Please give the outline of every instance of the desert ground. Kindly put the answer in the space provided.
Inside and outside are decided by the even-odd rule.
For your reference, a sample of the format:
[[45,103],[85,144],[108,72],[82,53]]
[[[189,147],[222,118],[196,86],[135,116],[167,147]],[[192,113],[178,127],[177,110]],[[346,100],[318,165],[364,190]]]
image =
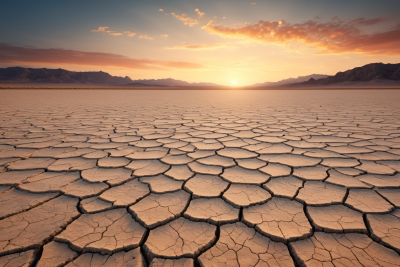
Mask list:
[[71,267],[178,266],[400,266],[400,90],[336,91],[212,91],[26,90],[0,90],[0,266],[66,266]]

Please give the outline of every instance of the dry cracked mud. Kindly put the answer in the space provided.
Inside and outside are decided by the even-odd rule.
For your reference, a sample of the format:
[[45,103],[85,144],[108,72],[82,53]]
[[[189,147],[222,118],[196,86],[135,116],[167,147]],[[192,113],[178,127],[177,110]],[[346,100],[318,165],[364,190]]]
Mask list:
[[70,267],[187,266],[217,267],[224,266],[400,266],[400,105],[400,91],[393,90],[384,94],[373,90],[348,92],[345,97],[334,91],[303,91],[299,92],[255,91],[240,95],[233,91],[179,91],[179,97],[171,98],[173,91],[160,91],[156,94],[143,91],[79,91],[24,91],[0,90],[0,97],[0,266],[66,266]]
[[400,256],[394,251],[387,248],[380,244],[375,242],[366,235],[354,233],[342,234],[332,234],[317,232],[311,238],[304,240],[294,242],[290,244],[290,248],[292,249],[294,256],[300,266],[383,266],[399,266]]
[[76,251],[91,252],[98,252],[104,254],[109,254],[124,250],[128,250],[139,246],[139,245],[143,239],[146,229],[136,222],[129,213],[127,213],[126,209],[114,209],[112,210],[106,211],[94,214],[85,214],[81,216],[73,222],[61,233],[54,238],[55,241],[67,243]]
[[130,206],[129,210],[133,215],[135,219],[147,228],[151,229],[164,224],[172,220],[181,215],[188,204],[190,196],[187,192],[181,190],[177,192],[158,194],[152,194],[148,196],[134,205]]
[[211,249],[202,254],[199,258],[200,266],[206,267],[227,266],[244,266],[248,267],[253,266],[277,266],[286,267],[295,266],[286,246],[282,243],[272,241],[267,237],[261,235],[251,228],[239,222],[238,223],[221,226],[221,231],[219,240]]
[[76,259],[65,266],[70,267],[125,267],[132,266],[143,267],[147,266],[144,258],[141,253],[139,248],[137,248],[126,252],[124,251],[115,253],[112,255],[104,255],[93,253],[85,253],[81,255]]
[[157,257],[174,259],[175,258],[179,258],[186,257],[193,258],[197,256],[202,252],[209,248],[213,242],[217,238],[215,234],[216,226],[202,222],[194,222],[182,217],[165,225],[150,231],[149,236],[144,245],[144,250],[150,260]]
[[250,226],[255,228],[260,233],[271,238],[272,240],[279,241],[286,243],[289,241],[293,241],[311,236],[312,232],[312,228],[304,212],[303,205],[296,201],[283,198],[278,198],[276,197],[264,204],[254,206],[244,209],[243,214],[243,221]]
[[239,209],[233,207],[221,199],[219,198],[199,198],[191,201],[190,205],[184,214],[185,217],[191,220],[196,221],[204,221],[215,225],[228,223],[235,222],[239,220]]

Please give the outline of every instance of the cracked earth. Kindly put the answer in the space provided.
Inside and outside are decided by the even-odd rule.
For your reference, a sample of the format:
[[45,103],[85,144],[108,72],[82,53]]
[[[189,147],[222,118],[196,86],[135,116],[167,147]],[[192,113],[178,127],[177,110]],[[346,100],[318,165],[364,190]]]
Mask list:
[[[278,93],[270,91],[256,92],[206,92],[76,91],[0,91],[0,266],[64,266],[73,267],[118,266],[328,266],[400,266],[400,109],[398,92],[362,92],[335,92],[307,92]],[[167,101],[170,93],[178,97]]]

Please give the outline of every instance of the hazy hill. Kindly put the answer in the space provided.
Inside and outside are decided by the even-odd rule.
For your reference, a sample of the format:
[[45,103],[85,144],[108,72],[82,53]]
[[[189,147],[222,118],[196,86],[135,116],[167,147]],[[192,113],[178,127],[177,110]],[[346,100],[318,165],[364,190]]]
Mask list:
[[311,78],[307,81],[298,83],[294,83],[284,86],[287,87],[299,87],[322,86],[337,85],[342,86],[350,86],[379,85],[393,85],[400,81],[400,63],[398,64],[371,63],[366,65],[342,72],[338,72],[335,76],[330,76],[326,78],[318,79]]
[[96,84],[121,85],[129,87],[204,87],[219,86],[218,84],[208,83],[191,83],[179,80],[175,80],[170,78],[166,79],[150,80],[133,80],[126,76],[125,78],[111,75],[105,72],[100,71],[98,72],[75,72],[62,69],[49,69],[43,68],[37,69],[33,68],[13,67],[7,68],[0,68],[0,82],[7,83],[38,83],[42,84],[51,83],[73,83]]
[[313,75],[301,76],[300,76],[296,78],[290,78],[286,79],[276,82],[271,82],[259,83],[249,86],[250,87],[262,88],[265,87],[278,87],[284,85],[293,83],[297,83],[307,81],[312,78],[313,79],[317,79],[329,77],[328,75],[316,74],[311,74]]
[[[212,83],[191,83],[184,81],[172,79],[147,79],[132,80],[128,76],[124,77],[113,76],[107,73],[101,71],[97,72],[75,72],[62,69],[50,69],[42,68],[38,69],[18,67],[11,67],[7,68],[0,68],[0,83],[28,84],[33,82],[35,85],[42,84],[59,84],[59,86],[66,86],[63,84],[84,84],[89,87],[94,86],[106,86],[113,85],[127,87],[193,87],[219,87],[220,85]],[[266,88],[287,87],[291,88],[312,87],[374,87],[393,86],[400,87],[400,64],[393,64],[373,63],[367,65],[342,72],[338,72],[336,75],[332,76],[317,74],[286,79],[276,82],[268,82],[255,84],[247,87],[250,88]]]
[[7,68],[0,68],[0,82],[27,83],[78,83],[101,84],[124,84],[128,83],[133,82],[129,77],[122,77],[112,76],[109,74],[101,71],[97,72],[75,72],[62,69],[48,69],[44,68],[36,69],[32,68],[14,67]]
[[207,87],[220,86],[220,85],[212,83],[191,83],[184,81],[169,78],[165,79],[161,79],[135,80],[132,82],[134,83],[126,84],[126,86],[134,86],[138,84],[145,85],[160,86],[181,87]]

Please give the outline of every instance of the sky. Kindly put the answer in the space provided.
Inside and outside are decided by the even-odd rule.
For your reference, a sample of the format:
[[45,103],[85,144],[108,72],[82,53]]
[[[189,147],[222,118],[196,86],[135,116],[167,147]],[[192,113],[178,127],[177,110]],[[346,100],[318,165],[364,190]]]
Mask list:
[[284,79],[313,74],[333,75],[338,72],[376,62],[391,63],[400,63],[400,0],[257,0],[148,0],[144,1],[130,0],[78,0],[43,0],[37,1],[3,0],[0,11],[0,22],[2,26],[0,37],[0,67],[19,66],[37,68],[61,68],[73,71],[104,71],[116,76],[128,76],[132,79],[155,79],[170,78],[192,82],[209,82],[225,85],[245,86],[257,83],[278,81]]

